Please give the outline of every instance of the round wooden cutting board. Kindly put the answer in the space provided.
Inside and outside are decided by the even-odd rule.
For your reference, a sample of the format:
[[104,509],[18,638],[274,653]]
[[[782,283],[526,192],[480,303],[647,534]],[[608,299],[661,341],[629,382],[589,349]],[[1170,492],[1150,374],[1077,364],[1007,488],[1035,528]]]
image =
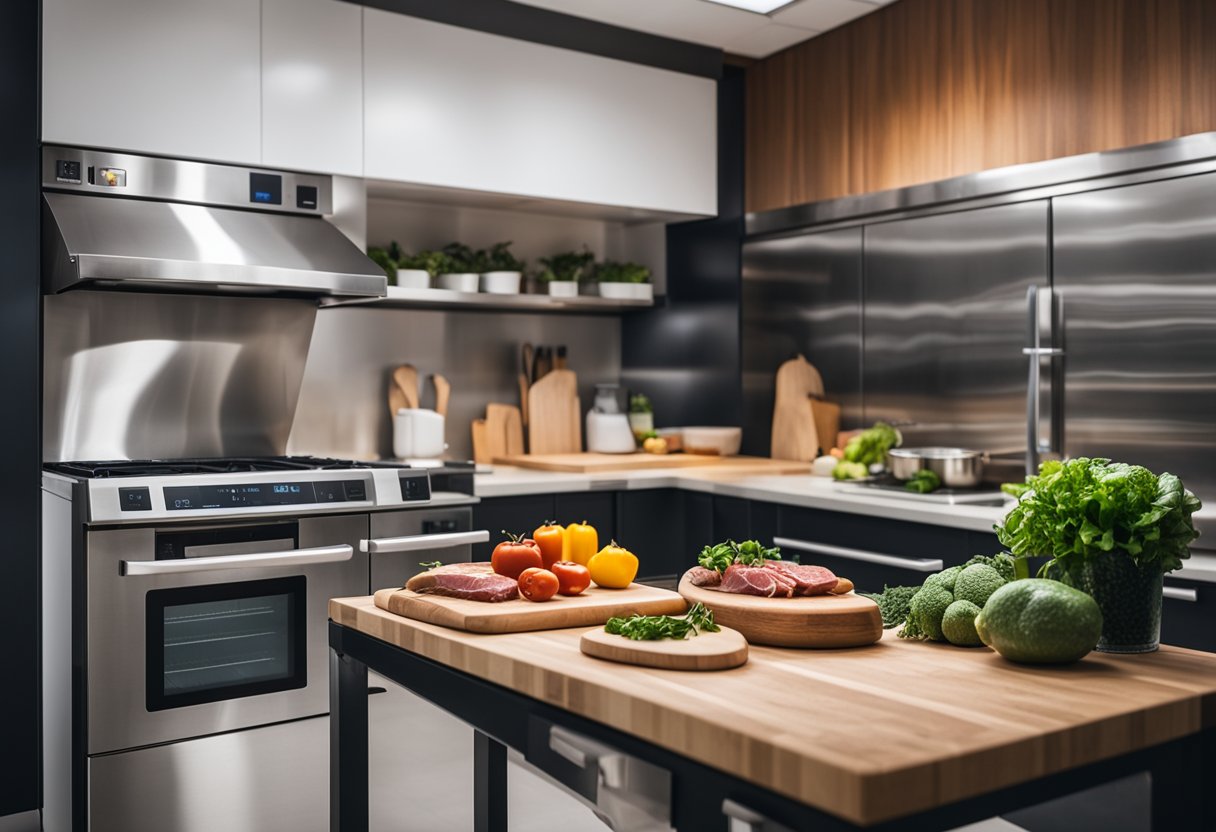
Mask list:
[[619,635],[609,634],[601,627],[587,632],[580,638],[580,649],[585,654],[607,660],[664,669],[696,671],[722,670],[740,666],[748,659],[748,644],[741,633],[723,626],[718,632],[706,632],[681,640],[665,639],[650,641],[635,641]]
[[738,630],[749,643],[785,647],[831,648],[863,646],[878,641],[882,635],[882,619],[877,603],[852,593],[789,598],[770,598],[721,592],[714,589],[696,587],[684,576],[677,590],[690,603],[700,602],[713,611],[716,623]]

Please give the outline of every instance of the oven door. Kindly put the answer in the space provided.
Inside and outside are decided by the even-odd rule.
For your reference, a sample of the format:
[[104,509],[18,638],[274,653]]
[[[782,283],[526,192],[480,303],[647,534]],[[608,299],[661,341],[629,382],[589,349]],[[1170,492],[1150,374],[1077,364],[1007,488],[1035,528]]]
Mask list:
[[466,506],[443,509],[430,508],[404,511],[379,512],[371,515],[369,539],[360,541],[360,548],[369,555],[369,591],[373,593],[382,588],[403,586],[409,578],[424,570],[423,562],[459,563],[471,561],[471,545],[489,541],[488,531],[472,531],[472,509]]
[[366,594],[367,556],[358,549],[367,532],[367,514],[206,526],[107,529],[87,532],[88,596],[88,750],[91,755],[322,714],[328,711],[327,613],[328,598]]

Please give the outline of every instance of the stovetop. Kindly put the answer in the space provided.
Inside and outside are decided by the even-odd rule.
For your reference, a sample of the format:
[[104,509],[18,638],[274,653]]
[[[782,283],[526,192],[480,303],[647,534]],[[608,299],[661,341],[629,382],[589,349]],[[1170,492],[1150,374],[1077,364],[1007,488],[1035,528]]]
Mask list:
[[839,482],[836,487],[841,491],[856,493],[862,492],[879,493],[884,496],[923,502],[959,505],[999,506],[1004,504],[1007,498],[1001,491],[990,486],[973,489],[961,489],[941,488],[928,493],[915,492],[906,488],[903,483],[891,477],[883,477],[852,482]]
[[[46,464],[45,469],[81,479],[95,479],[121,477],[160,477],[177,475],[320,470],[333,471],[373,468],[407,468],[416,467],[405,463],[375,462],[308,456],[272,456],[268,457],[196,458],[161,460],[72,461]],[[442,467],[447,470],[473,469],[473,462],[451,461],[444,463]]]

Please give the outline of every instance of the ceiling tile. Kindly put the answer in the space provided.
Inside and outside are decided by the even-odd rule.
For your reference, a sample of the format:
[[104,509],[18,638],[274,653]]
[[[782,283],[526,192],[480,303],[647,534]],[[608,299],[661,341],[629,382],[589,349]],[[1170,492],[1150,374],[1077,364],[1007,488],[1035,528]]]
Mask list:
[[781,24],[825,31],[876,10],[876,6],[856,0],[799,0],[792,5],[777,11],[770,16],[774,21]]
[[812,37],[817,33],[811,30],[771,23],[763,27],[728,41],[723,47],[728,52],[753,58],[762,58]]
[[771,23],[766,16],[699,0],[514,0],[525,4],[663,36],[722,48],[728,40],[762,28]]

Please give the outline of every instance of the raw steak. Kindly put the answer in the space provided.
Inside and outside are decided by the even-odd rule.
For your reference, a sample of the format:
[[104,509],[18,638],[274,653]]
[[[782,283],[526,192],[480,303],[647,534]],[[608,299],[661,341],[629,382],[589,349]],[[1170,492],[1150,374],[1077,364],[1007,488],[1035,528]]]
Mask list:
[[766,597],[791,597],[797,585],[794,580],[778,571],[761,567],[732,564],[723,575],[720,591]]
[[494,573],[489,562],[450,564],[426,571],[409,579],[405,588],[421,594],[431,594],[487,602],[499,602],[517,598],[519,594],[517,580]]
[[696,566],[687,571],[686,576],[693,585],[699,587],[716,587],[720,585],[722,581],[722,574],[714,570],[699,566]]
[[769,560],[764,563],[764,568],[780,573],[796,583],[794,594],[806,596],[825,594],[833,591],[839,579],[829,570],[820,566],[796,564],[791,562]]

